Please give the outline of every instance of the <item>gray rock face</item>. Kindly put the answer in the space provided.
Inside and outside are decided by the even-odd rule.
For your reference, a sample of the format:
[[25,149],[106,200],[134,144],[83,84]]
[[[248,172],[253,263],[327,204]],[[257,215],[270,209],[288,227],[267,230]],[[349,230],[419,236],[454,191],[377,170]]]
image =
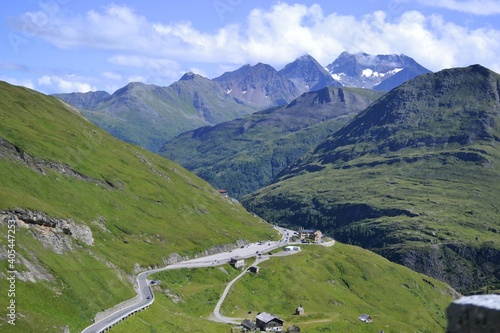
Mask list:
[[93,245],[94,241],[92,231],[87,225],[81,224],[77,224],[71,219],[58,219],[51,217],[44,213],[24,209],[16,208],[11,211],[0,211],[0,217],[2,221],[8,217],[15,220],[18,227],[25,228],[31,230],[35,238],[42,242],[44,247],[52,250],[57,253],[61,254],[66,251],[73,251],[73,240],[77,240],[87,245]]
[[446,312],[447,312],[448,324],[447,333],[482,333],[486,332],[491,333],[500,333],[500,295],[478,295],[465,297],[451,303]]

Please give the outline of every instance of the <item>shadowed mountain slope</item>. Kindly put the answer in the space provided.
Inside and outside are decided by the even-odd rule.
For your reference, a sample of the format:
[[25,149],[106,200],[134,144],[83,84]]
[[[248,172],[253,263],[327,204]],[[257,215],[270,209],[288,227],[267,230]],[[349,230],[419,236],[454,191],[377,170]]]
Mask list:
[[328,87],[317,91],[305,93],[285,107],[279,107],[255,113],[248,117],[227,122],[211,127],[204,127],[184,133],[171,140],[160,150],[161,154],[176,161],[217,187],[227,189],[231,196],[238,198],[266,185],[284,169],[323,140],[330,134],[344,125],[356,114],[364,109],[380,96],[378,92],[360,89]]
[[360,114],[350,123],[329,137],[312,151],[281,173],[275,183],[245,198],[244,203],[250,210],[275,223],[321,228],[343,241],[363,246],[416,270],[446,281],[463,291],[470,291],[500,282],[500,231],[498,226],[500,217],[500,104],[500,76],[481,66],[476,65],[465,68],[458,68],[420,76],[389,92]]

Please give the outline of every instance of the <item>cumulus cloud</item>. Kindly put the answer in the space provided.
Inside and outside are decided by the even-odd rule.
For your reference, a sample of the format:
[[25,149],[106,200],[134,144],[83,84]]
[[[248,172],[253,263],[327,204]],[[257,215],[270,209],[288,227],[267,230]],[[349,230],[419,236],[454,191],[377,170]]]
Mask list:
[[[472,29],[452,23],[437,15],[425,16],[419,11],[401,11],[388,17],[386,12],[378,11],[359,18],[335,13],[325,14],[319,5],[288,4],[284,2],[279,2],[268,9],[254,9],[243,23],[226,25],[217,30],[209,32],[200,31],[188,22],[165,23],[148,21],[146,17],[136,14],[130,7],[114,5],[106,7],[103,11],[89,11],[86,15],[75,17],[58,16],[38,26],[33,34],[61,48],[82,47],[110,50],[116,54],[107,59],[111,64],[144,69],[148,72],[139,74],[146,78],[151,72],[166,78],[178,78],[186,61],[193,63],[188,66],[202,67],[207,64],[229,66],[260,62],[266,62],[278,68],[308,52],[323,65],[330,64],[342,51],[357,52],[362,51],[373,54],[392,53],[405,53],[432,70],[479,63],[500,72],[500,60],[497,56],[500,52],[500,31],[488,27]],[[500,12],[498,2],[491,0],[472,0],[468,1],[444,0],[417,0],[421,3],[474,13],[474,7],[481,7],[475,13],[483,15]],[[37,13],[27,13],[18,19],[16,26],[36,25]]]
[[444,8],[450,10],[462,12],[477,15],[487,16],[492,15],[496,15],[500,14],[500,3],[496,0],[470,0],[466,1],[448,0],[419,0],[419,2],[425,5],[435,7]]
[[[96,91],[97,88],[87,83],[73,80],[64,79],[58,76],[54,76],[44,75],[38,79],[38,85],[47,89],[57,91],[61,93],[82,92]],[[77,79],[75,76],[70,79]]]

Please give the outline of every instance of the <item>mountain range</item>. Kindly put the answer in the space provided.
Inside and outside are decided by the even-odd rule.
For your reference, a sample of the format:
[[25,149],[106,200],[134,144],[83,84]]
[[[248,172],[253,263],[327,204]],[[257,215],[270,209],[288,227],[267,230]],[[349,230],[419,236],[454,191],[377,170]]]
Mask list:
[[208,126],[183,133],[168,142],[160,149],[159,154],[175,161],[207,181],[217,188],[225,189],[232,197],[239,198],[267,185],[284,169],[321,142],[329,135],[344,125],[383,94],[381,92],[356,88],[342,88],[326,87],[319,90],[304,93],[286,106],[277,107],[258,112],[244,118],[226,122],[213,126]]
[[286,105],[305,92],[317,90],[328,86],[335,87],[374,87],[381,90],[390,90],[406,80],[429,71],[407,56],[387,55],[370,56],[365,54],[354,55],[344,52],[330,65],[324,68],[310,55],[300,57],[279,71],[267,64],[246,65],[234,71],[225,73],[212,80],[193,73],[186,73],[177,81],[167,87],[137,83],[131,83],[110,95],[105,92],[58,94],[54,95],[79,109],[89,119],[118,138],[141,146],[156,153],[168,141],[181,133],[204,126],[209,126],[249,115],[256,111],[275,106]]
[[465,292],[498,286],[500,279],[500,231],[498,227],[500,186],[500,76],[478,64],[465,68],[457,68],[419,76],[390,91],[325,140],[278,175],[272,184],[244,198],[243,202],[246,207],[272,223],[309,228],[320,228],[341,241],[362,246],[415,270],[440,279]]
[[153,151],[158,150],[164,142],[173,136],[181,132],[209,124],[213,124],[239,117],[255,112],[258,108],[238,101],[226,94],[220,86],[213,81],[193,73],[186,73],[178,81],[167,87],[137,83],[130,83],[111,95],[107,95],[100,92],[83,94],[54,95],[79,109],[87,118],[116,137],[128,142],[134,143]]

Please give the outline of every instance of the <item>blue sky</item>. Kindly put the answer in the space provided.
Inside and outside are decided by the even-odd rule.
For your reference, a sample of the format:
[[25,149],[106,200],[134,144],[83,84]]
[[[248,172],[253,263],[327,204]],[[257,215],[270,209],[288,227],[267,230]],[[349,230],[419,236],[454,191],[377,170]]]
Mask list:
[[98,1],[56,0],[2,1],[0,31],[0,79],[18,85],[22,85],[46,93],[104,90],[112,93],[129,82],[136,81],[166,86],[179,79],[183,73],[190,71],[212,78],[246,64],[269,63],[278,70],[301,55],[309,53],[325,67],[343,51],[377,54],[406,54],[433,71],[478,63],[500,73],[500,0],[355,0],[349,1],[331,0],[309,1],[214,0],[151,1],[147,0]]

